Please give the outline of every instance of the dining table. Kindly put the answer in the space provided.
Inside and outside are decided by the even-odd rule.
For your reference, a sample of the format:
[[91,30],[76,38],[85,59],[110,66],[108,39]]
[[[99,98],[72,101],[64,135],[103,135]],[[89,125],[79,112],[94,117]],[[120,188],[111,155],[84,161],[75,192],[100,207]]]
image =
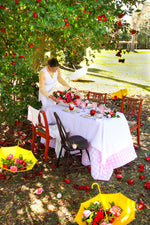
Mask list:
[[[45,109],[49,125],[50,124],[57,124],[54,116],[54,112],[56,112],[60,118],[62,122],[65,127],[69,131],[71,135],[80,135],[88,140],[89,145],[88,149],[90,157],[90,161],[85,150],[82,155],[82,164],[86,166],[91,165],[91,175],[94,180],[100,180],[109,181],[115,169],[127,164],[137,158],[137,155],[135,151],[132,138],[127,120],[123,113],[117,112],[115,117],[111,117],[103,116],[98,112],[94,115],[90,115],[91,108],[92,107],[88,106],[84,109],[75,106],[74,110],[70,110],[68,104],[59,104],[53,105]],[[58,158],[60,147],[58,144],[55,149]],[[60,144],[60,136],[56,137]]]

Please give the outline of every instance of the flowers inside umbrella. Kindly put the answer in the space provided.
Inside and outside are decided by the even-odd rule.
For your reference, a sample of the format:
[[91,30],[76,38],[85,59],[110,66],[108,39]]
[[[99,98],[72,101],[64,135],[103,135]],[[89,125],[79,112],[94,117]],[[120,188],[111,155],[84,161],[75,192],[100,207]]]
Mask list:
[[[79,225],[89,225],[94,223],[95,224],[102,224],[125,225],[129,224],[135,217],[135,201],[132,200],[127,197],[121,193],[107,194],[101,194],[100,187],[99,190],[99,194],[93,198],[83,203],[81,203],[81,205],[77,214],[75,220]],[[92,188],[94,184],[99,185],[95,182],[92,186]]]
[[0,150],[0,167],[3,169],[10,171],[14,173],[17,172],[22,172],[26,171],[31,170],[37,161],[37,160],[33,154],[32,151],[24,149],[18,146],[13,146],[11,147],[1,147]]

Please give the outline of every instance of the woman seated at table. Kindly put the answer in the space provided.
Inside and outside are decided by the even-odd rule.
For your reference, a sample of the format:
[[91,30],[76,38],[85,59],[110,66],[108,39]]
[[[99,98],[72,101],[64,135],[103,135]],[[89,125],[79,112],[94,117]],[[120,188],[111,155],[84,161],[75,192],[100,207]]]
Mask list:
[[55,58],[51,58],[53,59],[48,60],[48,65],[46,66],[40,71],[39,76],[39,101],[43,102],[42,103],[42,107],[43,109],[48,107],[49,106],[53,105],[60,102],[59,101],[59,100],[52,95],[51,96],[50,91],[54,88],[57,81],[64,86],[68,88],[70,88],[69,84],[63,79],[61,75],[58,60]]

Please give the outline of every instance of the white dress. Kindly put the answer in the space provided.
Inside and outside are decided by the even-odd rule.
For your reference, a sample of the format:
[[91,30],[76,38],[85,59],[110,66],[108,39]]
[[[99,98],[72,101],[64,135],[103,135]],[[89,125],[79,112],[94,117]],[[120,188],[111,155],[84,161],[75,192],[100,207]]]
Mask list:
[[[55,85],[57,81],[57,78],[58,72],[57,70],[54,74],[53,72],[53,78],[52,78],[47,70],[47,66],[45,67],[40,71],[44,72],[45,76],[45,91],[50,92]],[[53,100],[44,95],[40,92],[40,88],[39,90],[39,95],[38,100],[42,102],[42,108],[44,109],[52,105],[56,104]]]

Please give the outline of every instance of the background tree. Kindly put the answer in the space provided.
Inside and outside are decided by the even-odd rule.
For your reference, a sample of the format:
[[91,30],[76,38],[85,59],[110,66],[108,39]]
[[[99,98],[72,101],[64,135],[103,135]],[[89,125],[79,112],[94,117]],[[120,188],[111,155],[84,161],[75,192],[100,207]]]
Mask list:
[[108,49],[114,49],[119,39],[119,31],[125,32],[130,29],[129,24],[122,18],[134,9],[132,8],[139,3],[143,3],[144,0],[92,0],[79,0],[75,1],[69,0],[32,0],[28,1],[24,0],[6,0],[1,2],[0,9],[0,19],[1,23],[0,32],[0,67],[1,95],[0,122],[6,121],[9,123],[14,123],[15,119],[22,120],[27,111],[26,107],[28,103],[38,108],[37,94],[38,90],[37,84],[38,80],[38,76],[37,72],[40,66],[44,61],[45,52],[50,51],[52,55],[57,56],[63,52],[64,54],[64,60],[67,64],[74,65],[75,61],[79,64],[85,55],[85,50],[88,46],[93,50],[99,50],[103,48]]

